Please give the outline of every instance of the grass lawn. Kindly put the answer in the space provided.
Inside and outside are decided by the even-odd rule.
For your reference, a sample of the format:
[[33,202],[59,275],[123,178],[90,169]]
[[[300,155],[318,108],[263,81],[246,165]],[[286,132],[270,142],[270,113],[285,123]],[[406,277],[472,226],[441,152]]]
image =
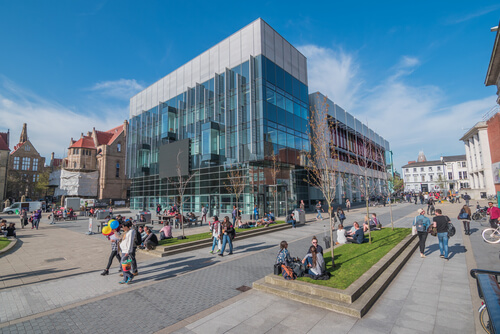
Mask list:
[[[211,232],[208,232],[208,224],[207,227],[207,232],[191,235],[186,235],[186,239],[176,239],[176,237],[170,239],[166,239],[159,241],[159,246],[169,246],[178,244],[206,239],[207,240],[211,239]],[[236,228],[236,239],[239,233],[243,233],[246,231],[263,228],[266,226],[258,226],[246,229],[242,229]],[[275,224],[269,225],[272,226],[286,223],[283,221],[277,221]],[[175,234],[181,235],[183,230],[175,230],[180,232]]]
[[0,250],[6,247],[10,242],[11,241],[6,238],[2,237],[0,237]]
[[393,248],[407,236],[411,233],[411,228],[395,228],[393,232],[390,228],[384,228],[379,231],[372,231],[372,244],[365,243],[361,244],[346,244],[334,249],[335,264],[336,266],[332,271],[331,264],[331,254],[328,250],[324,255],[327,270],[333,276],[328,280],[314,280],[304,277],[298,278],[298,280],[339,289],[345,289],[367,271]]

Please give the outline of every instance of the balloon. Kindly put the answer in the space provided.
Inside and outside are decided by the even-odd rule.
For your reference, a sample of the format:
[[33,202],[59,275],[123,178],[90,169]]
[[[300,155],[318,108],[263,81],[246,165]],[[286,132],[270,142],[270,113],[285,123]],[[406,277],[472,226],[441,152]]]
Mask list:
[[108,235],[112,233],[112,231],[111,227],[107,226],[105,226],[104,228],[103,226],[102,233],[102,234],[107,236]]
[[107,224],[107,226],[111,226],[111,224],[114,220],[115,219],[110,219]]
[[119,222],[117,220],[113,220],[113,222],[112,220],[109,226],[112,230],[117,229],[119,226]]

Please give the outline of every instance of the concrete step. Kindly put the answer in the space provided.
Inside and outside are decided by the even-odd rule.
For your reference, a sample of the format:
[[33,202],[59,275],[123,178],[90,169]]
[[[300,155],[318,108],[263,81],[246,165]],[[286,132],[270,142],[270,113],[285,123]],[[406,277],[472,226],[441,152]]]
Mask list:
[[[418,241],[414,236],[410,236],[405,239],[374,266],[346,289],[344,290],[336,289],[294,280],[295,281],[285,280],[282,276],[270,275],[253,283],[255,289],[267,292],[286,298],[322,308],[360,318],[367,313],[370,308],[376,301],[401,269],[418,246]],[[368,275],[374,275],[373,279],[367,279]]]

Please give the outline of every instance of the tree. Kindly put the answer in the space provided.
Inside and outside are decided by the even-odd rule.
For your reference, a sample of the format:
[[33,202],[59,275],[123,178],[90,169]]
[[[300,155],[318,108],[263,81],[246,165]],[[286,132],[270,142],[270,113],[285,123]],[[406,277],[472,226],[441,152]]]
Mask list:
[[34,191],[38,199],[39,198],[47,195],[47,191],[49,188],[49,176],[50,174],[49,170],[45,170],[45,171],[38,175],[38,178],[34,185]]
[[402,178],[398,175],[393,176],[395,177],[390,177],[389,180],[392,184],[393,190],[395,193],[399,193],[399,192],[403,191],[404,187],[404,182]]
[[278,155],[277,153],[272,155],[271,160],[272,158],[271,175],[273,184],[272,193],[273,191],[274,205],[274,214],[277,218],[278,212],[276,211],[277,207],[277,196],[278,186],[277,181],[278,175],[280,172],[280,167],[278,163]]
[[177,180],[170,179],[172,178],[167,178],[169,182],[175,184],[178,192],[179,200],[179,204],[178,208],[180,217],[180,223],[182,227],[182,235],[184,239],[185,237],[183,219],[184,219],[182,210],[184,202],[184,195],[188,184],[196,173],[185,175],[183,175],[182,170],[182,165],[180,159],[180,157],[183,152],[180,149],[177,155],[177,166],[176,164]]
[[236,206],[239,211],[239,199],[244,190],[245,186],[245,181],[244,176],[241,169],[236,169],[239,167],[233,167],[229,172],[227,176],[229,180],[229,184],[228,185],[225,181],[224,183],[226,186],[226,190],[231,194],[235,196],[236,200]]
[[309,120],[310,126],[309,138],[311,146],[311,150],[305,153],[307,160],[305,168],[308,173],[305,181],[319,190],[322,194],[328,206],[330,225],[331,254],[332,262],[332,268],[335,267],[334,259],[333,236],[333,230],[335,226],[332,214],[332,207],[336,194],[337,182],[338,159],[335,153],[335,147],[333,143],[331,133],[332,119],[328,114],[329,106],[327,102],[327,97],[324,97],[322,102],[318,109],[311,107],[311,115]]

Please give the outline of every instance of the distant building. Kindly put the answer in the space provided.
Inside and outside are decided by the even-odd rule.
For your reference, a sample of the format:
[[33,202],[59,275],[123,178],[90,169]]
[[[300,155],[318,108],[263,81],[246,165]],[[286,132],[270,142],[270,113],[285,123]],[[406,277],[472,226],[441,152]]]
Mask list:
[[8,174],[7,195],[19,201],[23,195],[29,198],[35,195],[35,183],[39,180],[40,174],[44,172],[45,158],[40,155],[28,138],[27,129],[27,124],[24,122],[20,138],[19,143],[15,145],[10,155],[8,163]]
[[488,136],[488,123],[483,121],[476,124],[459,139],[465,143],[466,158],[471,190],[468,194],[474,199],[486,198],[489,195],[495,195],[495,189],[493,177],[490,144]]
[[448,189],[453,192],[463,191],[464,192],[470,190],[469,177],[467,166],[467,162],[466,155],[458,155],[454,156],[445,156],[440,158],[445,164],[445,173],[448,186]]
[[10,150],[9,147],[9,132],[4,133],[0,131],[0,199],[2,203],[0,203],[0,208],[2,208],[3,201],[6,197],[7,183],[7,176],[9,157]]
[[127,192],[130,184],[125,175],[125,153],[126,137],[128,121],[123,124],[108,131],[98,131],[94,129],[85,136],[82,132],[80,139],[76,140],[71,139],[67,157],[63,161],[61,170],[55,170],[51,178],[51,184],[60,181],[54,195],[76,196],[111,200],[122,200],[127,199]]
[[[496,144],[490,147],[492,167],[493,179],[496,194],[500,194],[500,147],[498,144],[500,137],[500,115],[498,112],[487,121],[488,131],[488,138],[490,143]],[[500,33],[497,26],[491,30],[496,31],[496,35],[492,53],[485,81],[485,86],[497,85],[497,96],[498,94],[497,102],[500,106]]]
[[409,192],[431,192],[447,190],[445,172],[445,164],[442,160],[428,161],[422,151],[421,153],[420,151],[418,160],[422,160],[424,161],[410,162],[406,165],[402,166],[402,176],[405,186],[404,191]]

